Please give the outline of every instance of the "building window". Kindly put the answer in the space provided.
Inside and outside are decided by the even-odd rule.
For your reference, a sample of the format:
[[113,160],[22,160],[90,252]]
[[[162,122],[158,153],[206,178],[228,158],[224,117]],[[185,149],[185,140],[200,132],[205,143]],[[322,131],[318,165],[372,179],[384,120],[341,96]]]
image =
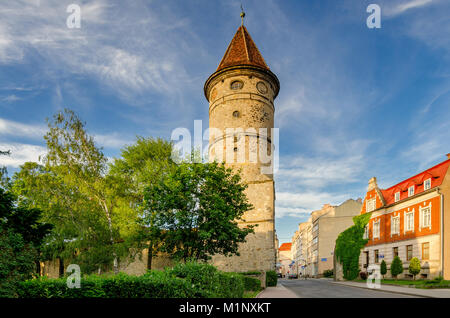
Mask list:
[[230,84],[232,85],[230,86],[232,90],[237,90],[242,89],[243,85],[244,85],[242,81],[234,81]]
[[427,243],[422,243],[422,260],[429,260],[429,242],[425,242]]
[[318,237],[315,237],[312,242],[312,244],[316,244],[318,241]]
[[373,223],[373,238],[376,239],[374,238],[379,238],[380,236],[380,220],[379,220]]
[[391,217],[391,236],[395,234],[400,234],[400,216],[394,216],[396,217]]
[[393,250],[393,257],[398,257],[399,253],[398,252],[398,247],[394,247]]
[[405,215],[405,232],[410,231],[414,231],[414,211],[412,212],[407,212]]
[[413,253],[413,246],[411,245],[407,245],[406,248],[406,257],[407,261],[410,261],[411,260],[413,256],[412,257]]
[[431,230],[431,203],[430,206],[422,208],[420,208],[420,228],[430,228]]
[[363,238],[366,239],[370,238],[369,237],[369,228],[367,224],[365,227],[364,234]]
[[424,189],[425,191],[431,189],[431,178],[428,179],[424,181]]
[[398,202],[400,199],[400,192],[396,192],[395,195],[395,202]]
[[371,211],[375,210],[376,204],[376,199],[374,198],[372,199],[370,199],[366,201],[366,212],[373,212]]
[[238,118],[239,118],[240,114],[239,111],[234,111],[233,113],[233,117]]
[[410,186],[408,189],[408,196],[413,196],[414,194],[415,186],[413,185],[414,186]]
[[374,261],[375,263],[379,263],[379,252],[378,250],[374,250]]

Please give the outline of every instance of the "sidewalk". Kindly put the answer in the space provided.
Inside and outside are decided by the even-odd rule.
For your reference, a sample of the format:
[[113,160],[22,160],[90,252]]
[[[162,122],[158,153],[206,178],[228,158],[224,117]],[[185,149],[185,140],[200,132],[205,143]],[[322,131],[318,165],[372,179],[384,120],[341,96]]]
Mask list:
[[267,287],[255,298],[299,298],[296,294],[286,288],[280,284],[278,283],[279,284],[275,287]]
[[360,288],[368,289],[377,291],[381,291],[390,292],[408,295],[431,298],[450,298],[450,289],[424,289],[408,287],[404,287],[389,285],[382,284],[380,289],[375,289],[367,287],[366,283],[357,282],[353,282],[339,281],[338,282],[332,281],[332,283],[337,284]]

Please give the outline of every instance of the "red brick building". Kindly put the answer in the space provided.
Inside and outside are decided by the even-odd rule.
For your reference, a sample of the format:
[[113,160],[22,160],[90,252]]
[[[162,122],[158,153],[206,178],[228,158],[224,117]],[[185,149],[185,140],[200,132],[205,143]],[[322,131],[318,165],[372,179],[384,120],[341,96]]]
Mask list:
[[379,264],[384,259],[388,266],[387,278],[391,275],[389,269],[395,255],[399,256],[403,263],[404,273],[399,277],[407,277],[410,258],[417,257],[421,262],[422,268],[420,276],[424,278],[432,278],[441,275],[450,280],[450,153],[448,159],[387,189],[379,189],[375,178],[371,178],[361,213],[373,213],[364,233],[369,241],[361,253],[360,262],[362,271],[370,264]]

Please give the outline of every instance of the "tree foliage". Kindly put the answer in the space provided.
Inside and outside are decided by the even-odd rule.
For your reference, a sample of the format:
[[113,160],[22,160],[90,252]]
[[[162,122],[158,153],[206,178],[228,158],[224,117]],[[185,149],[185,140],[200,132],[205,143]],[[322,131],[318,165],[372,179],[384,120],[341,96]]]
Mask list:
[[401,260],[398,256],[395,256],[391,264],[391,269],[390,267],[392,277],[397,278],[398,275],[402,273],[403,273],[403,264]]
[[208,260],[212,255],[220,253],[227,256],[238,253],[238,244],[245,241],[245,237],[254,230],[252,225],[240,229],[237,222],[242,219],[243,214],[252,208],[244,192],[246,185],[242,184],[239,174],[234,174],[232,170],[217,163],[191,163],[185,162],[178,165],[172,172],[156,185],[149,187],[146,193],[146,209],[143,219],[143,223],[148,226],[152,225],[156,233],[164,242],[162,250],[171,254],[178,259],[186,260],[192,258],[198,260]]
[[146,188],[156,185],[164,176],[168,175],[175,165],[171,158],[172,148],[172,143],[159,138],[158,139],[138,137],[135,143],[124,148],[121,152],[121,158],[116,159],[110,166],[110,170],[108,175],[115,195],[120,198],[119,207],[122,211],[121,215],[128,220],[128,227],[131,237],[135,243],[135,247],[139,249],[147,248],[149,252],[147,261],[148,269],[151,269],[152,257],[157,255],[161,242],[157,231],[154,231],[153,223],[149,219],[149,224],[143,228],[137,221],[138,217],[143,214],[145,209],[144,202],[144,193]]
[[353,280],[359,275],[359,261],[360,251],[367,243],[369,239],[364,239],[364,230],[370,218],[371,214],[370,213],[366,213],[353,218],[354,225],[340,233],[336,241],[336,247],[335,252],[338,263],[339,261],[343,266],[343,275],[346,280]]
[[384,259],[383,259],[380,265],[380,273],[383,277],[384,279],[384,277],[387,273],[387,265]]
[[409,268],[409,273],[413,275],[415,281],[415,279],[416,275],[420,273],[421,270],[421,266],[420,261],[417,257],[413,257],[410,261]]

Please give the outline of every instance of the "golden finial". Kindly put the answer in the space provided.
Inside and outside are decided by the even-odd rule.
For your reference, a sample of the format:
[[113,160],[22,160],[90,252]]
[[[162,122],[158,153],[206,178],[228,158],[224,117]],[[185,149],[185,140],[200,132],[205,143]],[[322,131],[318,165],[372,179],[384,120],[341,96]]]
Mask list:
[[242,4],[241,5],[241,11],[240,15],[241,19],[241,25],[245,24],[244,23],[245,12],[244,12]]

